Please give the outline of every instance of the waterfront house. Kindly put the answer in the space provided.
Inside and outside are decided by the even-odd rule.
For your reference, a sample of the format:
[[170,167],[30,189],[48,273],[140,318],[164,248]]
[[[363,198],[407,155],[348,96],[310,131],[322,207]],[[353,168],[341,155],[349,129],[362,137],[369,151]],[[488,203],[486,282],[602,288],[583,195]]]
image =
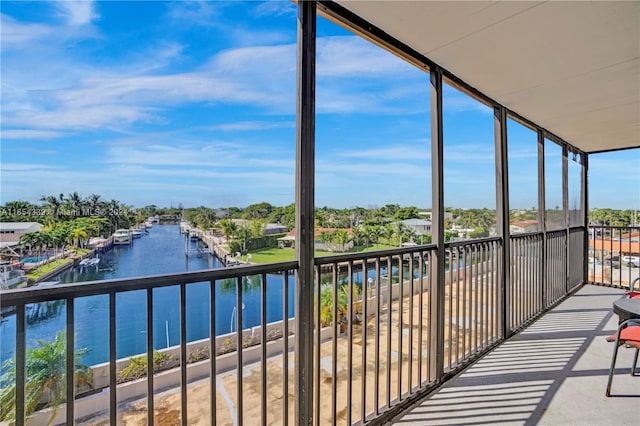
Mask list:
[[[353,236],[353,229],[349,228],[344,229],[334,228],[316,228],[314,231],[314,249],[319,251],[340,252],[346,251],[354,247]],[[295,248],[296,234],[296,230],[291,230],[284,237],[278,238],[278,244],[279,248]],[[347,241],[341,242],[336,237],[337,232],[342,232],[346,233]]]
[[285,226],[280,224],[272,223],[267,223],[264,229],[264,234],[267,235],[279,234],[284,233],[286,233],[290,230]]
[[419,236],[431,234],[431,230],[432,222],[428,220],[416,219],[407,219],[400,222],[407,228]]
[[43,225],[36,222],[0,222],[0,248],[17,245],[19,242],[21,236],[27,233],[34,232],[39,232]]
[[511,222],[509,226],[510,228],[510,232],[513,234],[530,232],[534,232],[538,230],[538,220],[518,220],[520,221]]

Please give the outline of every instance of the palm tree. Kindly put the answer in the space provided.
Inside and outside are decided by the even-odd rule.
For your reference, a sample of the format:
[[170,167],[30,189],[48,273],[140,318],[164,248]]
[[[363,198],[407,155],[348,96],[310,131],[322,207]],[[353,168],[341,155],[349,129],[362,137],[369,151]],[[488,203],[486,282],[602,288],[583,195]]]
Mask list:
[[65,202],[72,215],[77,216],[82,216],[82,209],[84,202],[82,198],[78,192],[74,192],[67,195],[69,196]]
[[91,194],[85,199],[85,203],[89,209],[89,214],[95,215],[100,210],[102,205],[102,201],[100,199],[100,195],[96,194]]
[[264,236],[264,232],[266,228],[266,220],[262,219],[256,219],[251,222],[251,233],[253,238],[259,238],[263,236]]
[[[333,300],[334,294],[332,285],[326,285],[321,289],[320,298],[320,318],[321,326],[325,327],[330,325],[333,321]],[[348,320],[349,304],[349,286],[345,284],[338,287],[337,292],[337,322],[343,324]],[[361,298],[358,286],[354,285],[351,300],[352,305]]]
[[53,236],[51,231],[40,231],[39,234],[41,251],[43,250],[46,252],[49,248],[53,247],[54,243]]
[[230,237],[231,236],[236,232],[237,228],[236,223],[228,219],[222,219],[224,220],[220,221],[220,226],[221,230],[224,235],[226,240],[228,241]]
[[250,227],[245,225],[243,225],[238,228],[235,233],[235,236],[242,241],[242,251],[243,255],[246,252],[247,248],[247,243],[249,239],[250,239],[252,235],[252,231]]
[[353,229],[353,240],[355,245],[360,246],[365,245],[363,246],[368,246],[370,242],[369,237],[367,230],[364,226],[358,226],[354,228]]
[[80,248],[82,241],[87,239],[88,237],[88,233],[86,229],[81,227],[76,227],[71,230],[71,236],[73,243],[73,244],[76,248]]
[[37,232],[29,232],[22,235],[19,240],[20,245],[29,247],[28,248],[31,253],[36,246],[37,246],[39,238]]
[[392,245],[391,241],[395,233],[395,231],[394,227],[390,224],[386,224],[382,230],[382,234],[387,240],[388,245]]
[[379,226],[371,226],[367,225],[367,230],[368,238],[377,245],[379,241],[380,236],[382,235],[383,229]]
[[51,215],[54,219],[58,217],[59,213],[59,209],[61,204],[60,200],[55,196],[51,195],[52,196],[42,196],[39,200],[45,202],[50,211]]
[[[52,414],[47,425],[53,424],[59,407],[65,401],[66,395],[66,335],[65,331],[59,331],[52,342],[38,340],[38,347],[27,349],[26,358],[25,403],[25,416],[27,417],[35,411],[43,395],[48,391],[49,399],[48,405],[52,408]],[[15,421],[16,411],[16,372],[14,359],[9,359],[5,365],[6,369],[0,380],[2,384],[0,395],[0,421]],[[81,362],[82,357],[87,353],[88,349],[80,349],[74,353],[74,382],[76,386],[92,384],[92,370]]]
[[339,229],[335,231],[334,236],[334,241],[336,241],[341,247],[341,251],[344,252],[346,251],[346,245],[352,240],[352,236],[346,230],[342,229]]

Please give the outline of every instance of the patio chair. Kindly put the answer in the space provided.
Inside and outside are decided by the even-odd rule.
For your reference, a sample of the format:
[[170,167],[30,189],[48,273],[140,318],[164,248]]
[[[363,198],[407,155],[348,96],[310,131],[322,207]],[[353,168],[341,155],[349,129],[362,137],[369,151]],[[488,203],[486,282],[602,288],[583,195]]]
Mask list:
[[618,349],[622,344],[636,349],[631,370],[631,375],[634,376],[637,364],[638,357],[640,350],[640,321],[636,319],[629,319],[620,324],[616,333],[606,338],[608,342],[615,342],[615,346],[606,390],[606,396],[609,397],[611,392],[611,388],[617,355]]
[[[640,277],[636,277],[631,283],[629,287],[629,291],[628,291],[624,294],[629,298],[640,298]],[[638,283],[638,291],[634,290],[635,288],[636,283]]]

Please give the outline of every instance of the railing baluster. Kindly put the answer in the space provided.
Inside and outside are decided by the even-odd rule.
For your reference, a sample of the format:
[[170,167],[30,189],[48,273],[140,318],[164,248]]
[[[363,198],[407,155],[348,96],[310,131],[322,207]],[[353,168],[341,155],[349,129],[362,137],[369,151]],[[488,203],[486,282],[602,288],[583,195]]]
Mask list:
[[267,275],[262,273],[261,278],[261,346],[261,403],[262,411],[261,416],[263,425],[267,425],[267,344]]
[[412,375],[413,371],[412,367],[414,362],[413,351],[413,342],[414,344],[413,334],[414,318],[413,320],[414,310],[413,306],[414,304],[414,292],[415,288],[414,283],[415,278],[414,275],[415,271],[414,266],[415,252],[411,252],[409,262],[410,291],[409,302],[409,336],[408,345],[409,351],[408,374],[408,393],[410,396],[413,392],[413,379]]
[[[313,388],[314,397],[314,424],[320,426],[320,345],[322,344],[322,340],[320,334],[322,327],[320,323],[320,314],[321,306],[320,295],[321,297],[320,265],[316,269],[315,289],[316,295],[315,329],[315,356]],[[301,332],[298,327],[300,324],[296,322],[296,334]],[[295,284],[300,285],[300,282]]]
[[402,375],[403,369],[402,365],[403,347],[402,348],[403,340],[403,301],[404,297],[403,284],[404,279],[403,272],[403,256],[401,253],[398,257],[399,294],[398,299],[398,330],[397,373],[398,377],[397,384],[397,403],[402,402]]
[[209,312],[210,318],[210,343],[209,347],[210,369],[210,424],[213,426],[217,425],[217,417],[216,413],[217,401],[217,371],[216,360],[217,356],[216,321],[216,281],[212,279],[209,283],[210,301],[210,308]]
[[26,361],[26,345],[25,312],[25,303],[18,303],[16,306],[16,351],[15,355],[16,375],[16,424],[20,425],[24,424],[25,418],[25,389],[26,383],[25,379]]
[[[461,345],[460,341],[464,339],[464,335],[461,331],[461,321],[462,317],[461,312],[461,300],[460,300],[462,296],[460,290],[460,269],[461,265],[460,254],[460,249],[456,248],[454,253],[455,259],[455,265],[456,307],[455,323],[456,327],[456,365],[460,364],[464,354],[461,354]],[[464,269],[464,262],[462,266]]]
[[375,384],[374,413],[376,417],[380,412],[379,389],[380,391],[380,331],[381,333],[380,325],[381,293],[380,257],[375,257],[376,295],[375,331],[376,329],[375,338],[375,350],[374,352],[375,360],[374,380]]
[[387,302],[387,351],[386,391],[386,408],[388,411],[391,407],[391,368],[392,348],[391,344],[392,340],[392,303],[393,299],[392,290],[392,258],[390,254],[387,258],[387,291],[388,295]]
[[288,374],[289,343],[289,299],[288,301],[289,293],[289,271],[284,271],[283,284],[283,361],[283,425],[287,426],[289,418],[288,397],[289,393],[288,388],[288,380],[289,372]]
[[338,335],[338,294],[339,290],[338,285],[338,263],[332,263],[332,285],[331,289],[332,293],[332,319],[331,323],[332,329],[332,367],[331,372],[332,386],[331,409],[331,422],[335,425],[337,421],[336,417],[337,415],[337,357]]
[[242,328],[243,324],[242,318],[243,314],[242,289],[242,283],[243,277],[236,277],[236,341],[237,370],[236,397],[236,413],[238,425],[239,426],[243,425],[243,340],[242,336],[243,332]]
[[75,403],[75,382],[74,378],[75,364],[75,347],[74,343],[75,337],[75,333],[74,322],[75,324],[74,299],[71,297],[67,297],[66,300],[66,356],[66,420],[67,424],[74,424],[75,417],[74,413]]
[[147,317],[147,328],[146,332],[147,336],[147,403],[148,411],[147,423],[149,426],[153,426],[155,414],[154,403],[154,360],[153,354],[154,350],[153,341],[153,289],[149,288],[146,291]]
[[366,349],[367,343],[367,332],[368,314],[367,310],[368,298],[368,262],[366,258],[362,262],[362,285],[361,304],[362,310],[361,314],[362,344],[362,351],[361,396],[361,422],[364,423],[366,419],[366,393],[367,361],[366,357],[367,353]]
[[180,283],[180,357],[181,363],[180,367],[181,379],[181,422],[183,426],[187,425],[188,418],[187,405],[187,364],[188,360],[187,355],[187,348],[186,307],[186,283]]
[[419,323],[418,336],[418,385],[419,389],[423,387],[422,365],[423,357],[423,328],[424,324],[423,320],[424,292],[424,258],[427,253],[421,250],[419,253],[420,255],[418,260],[419,274],[419,296],[418,325]]
[[453,368],[453,299],[453,266],[452,251],[453,249],[449,249],[446,253],[446,258],[448,262],[449,268],[449,277],[445,285],[449,286],[448,287],[448,321],[445,322],[448,328],[448,365],[449,369]]
[[482,242],[478,246],[480,253],[478,264],[480,269],[479,276],[479,283],[481,290],[481,303],[480,307],[481,323],[481,346],[482,348],[486,347],[488,331],[488,316],[487,312],[488,296],[486,281],[484,264],[485,256],[485,248]]
[[347,384],[348,388],[347,393],[347,424],[352,425],[352,414],[353,370],[353,305],[354,301],[353,296],[353,269],[352,271],[353,262],[351,259],[347,264],[348,282],[348,346],[347,344],[348,354],[347,360],[348,366],[348,379]]
[[118,417],[117,406],[117,383],[116,360],[116,295],[115,291],[110,291],[109,294],[109,377],[110,399],[110,426],[116,426]]
[[[320,426],[320,372],[321,350],[321,301],[321,281],[320,266],[316,270],[315,288],[316,294],[315,321],[315,351],[314,388],[315,398],[314,415],[315,419],[314,423],[318,426]],[[296,326],[296,333],[301,332]]]

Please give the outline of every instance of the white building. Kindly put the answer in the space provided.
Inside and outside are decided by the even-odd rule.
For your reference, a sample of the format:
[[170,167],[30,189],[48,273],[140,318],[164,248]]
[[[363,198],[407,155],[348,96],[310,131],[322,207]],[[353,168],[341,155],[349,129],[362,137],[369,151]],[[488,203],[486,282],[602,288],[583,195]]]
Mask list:
[[428,220],[418,219],[407,219],[400,222],[404,225],[404,226],[414,232],[417,236],[431,234],[432,222]]
[[22,235],[32,232],[39,232],[43,225],[36,222],[0,222],[0,248],[17,245]]

